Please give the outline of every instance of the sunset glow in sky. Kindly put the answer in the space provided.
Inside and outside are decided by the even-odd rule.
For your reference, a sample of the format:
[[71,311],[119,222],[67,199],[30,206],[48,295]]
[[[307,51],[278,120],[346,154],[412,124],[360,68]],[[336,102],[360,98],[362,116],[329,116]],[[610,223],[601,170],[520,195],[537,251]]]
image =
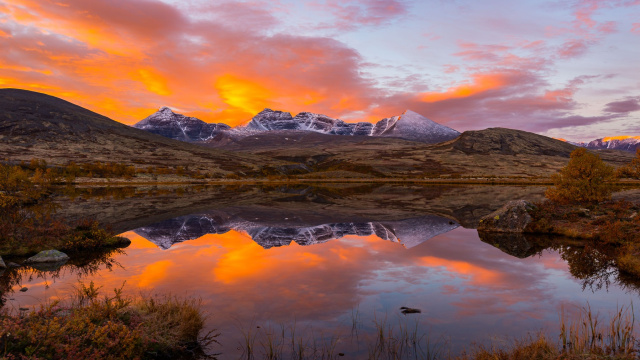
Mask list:
[[0,87],[15,87],[39,91],[60,97],[127,124],[133,124],[164,106],[209,122],[222,122],[232,125],[243,123],[265,107],[292,112],[312,111],[349,121],[375,121],[410,109],[460,131],[500,126],[520,129],[572,140],[589,140],[606,136],[640,135],[640,0],[534,0],[520,1],[496,0],[332,0],[216,1],[194,0],[0,0]]

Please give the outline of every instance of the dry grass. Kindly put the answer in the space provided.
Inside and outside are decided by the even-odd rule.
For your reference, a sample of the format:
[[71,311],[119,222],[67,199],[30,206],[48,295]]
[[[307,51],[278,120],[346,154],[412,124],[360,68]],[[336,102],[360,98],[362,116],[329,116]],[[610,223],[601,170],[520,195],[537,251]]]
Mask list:
[[7,309],[0,313],[0,358],[61,359],[121,359],[170,358],[195,356],[202,347],[216,341],[217,333],[201,334],[205,319],[200,309],[200,300],[182,299],[169,296],[160,298],[152,297],[132,297],[123,295],[122,288],[114,290],[113,296],[100,296],[100,289],[91,282],[88,286],[80,282],[75,294],[65,302],[55,301],[28,312],[11,313]]
[[588,306],[581,308],[577,316],[571,317],[563,309],[560,318],[560,332],[559,341],[550,340],[546,335],[542,333],[520,340],[515,340],[509,347],[476,346],[469,352],[456,358],[456,360],[558,360],[609,359],[629,360],[638,358],[637,337],[636,324],[632,305],[620,307],[611,317],[608,322],[604,322],[600,315],[592,311],[592,307]]

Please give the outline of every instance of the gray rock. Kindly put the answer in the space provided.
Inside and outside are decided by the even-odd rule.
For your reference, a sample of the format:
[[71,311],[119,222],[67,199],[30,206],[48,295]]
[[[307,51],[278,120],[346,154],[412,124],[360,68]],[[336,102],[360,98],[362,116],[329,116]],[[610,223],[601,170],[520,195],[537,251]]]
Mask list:
[[61,252],[57,250],[45,250],[31,257],[24,262],[28,264],[43,263],[56,263],[63,262],[69,260],[69,258],[66,254]]
[[7,268],[7,267],[2,258],[1,256],[0,259],[0,269],[2,269]]
[[27,287],[23,287],[18,291],[23,292],[29,291],[28,290],[28,288]]
[[14,262],[10,262],[6,265],[10,268],[20,268],[21,266],[21,265]]
[[478,231],[483,232],[522,233],[532,220],[532,219],[529,213],[535,206],[526,200],[518,200],[514,201],[511,201],[498,210],[481,219],[478,227]]

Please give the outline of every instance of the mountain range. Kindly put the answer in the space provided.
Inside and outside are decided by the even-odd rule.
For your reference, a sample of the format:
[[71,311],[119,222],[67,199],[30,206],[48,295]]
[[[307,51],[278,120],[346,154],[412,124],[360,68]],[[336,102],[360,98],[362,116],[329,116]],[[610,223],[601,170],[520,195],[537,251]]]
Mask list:
[[[287,112],[265,109],[252,118],[248,123],[233,128],[223,123],[207,123],[199,119],[176,113],[167,107],[162,107],[160,110],[137,123],[133,127],[177,140],[195,143],[205,143],[213,147],[223,147],[249,136],[269,132],[283,136],[296,132],[309,132],[328,135],[386,137],[398,138],[431,144],[443,142],[457,138],[461,134],[458,131],[435,122],[411,110],[406,110],[403,114],[383,119],[374,124],[367,122],[349,123],[320,114],[308,112],[302,112],[294,116]],[[618,150],[634,152],[640,147],[640,136],[619,136],[602,138],[587,142],[567,142],[573,145],[596,150]]]
[[608,149],[611,150],[619,150],[633,152],[640,148],[640,136],[618,136],[616,137],[608,137],[602,138],[587,142],[571,143],[577,146],[585,147],[589,149],[600,150]]
[[133,127],[178,140],[192,142],[204,142],[215,143],[229,139],[236,140],[244,137],[266,132],[285,134],[292,132],[310,132],[329,135],[382,137],[398,138],[432,144],[454,139],[460,135],[458,131],[437,123],[421,115],[409,110],[401,115],[383,119],[374,124],[369,122],[349,123],[320,114],[306,112],[302,112],[294,116],[287,112],[265,109],[252,118],[247,124],[233,128],[225,124],[210,124],[196,118],[190,117],[175,113],[166,106],[155,113],[137,123]]

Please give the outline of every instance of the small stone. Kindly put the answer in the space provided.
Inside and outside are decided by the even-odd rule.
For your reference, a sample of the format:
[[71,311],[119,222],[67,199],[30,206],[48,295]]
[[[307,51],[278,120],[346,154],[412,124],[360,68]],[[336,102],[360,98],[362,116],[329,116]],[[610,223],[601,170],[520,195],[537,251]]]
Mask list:
[[23,292],[29,291],[28,290],[28,288],[27,287],[23,287],[18,291]]
[[57,263],[69,260],[68,255],[57,250],[45,250],[31,257],[24,262],[27,263]]
[[21,267],[21,265],[13,262],[10,262],[7,264],[9,268],[17,268]]
[[27,311],[30,309],[28,308],[20,307],[19,310],[22,311]]
[[404,306],[400,308],[401,312],[406,315],[407,314],[412,314],[421,313],[421,311],[420,309],[405,307]]

